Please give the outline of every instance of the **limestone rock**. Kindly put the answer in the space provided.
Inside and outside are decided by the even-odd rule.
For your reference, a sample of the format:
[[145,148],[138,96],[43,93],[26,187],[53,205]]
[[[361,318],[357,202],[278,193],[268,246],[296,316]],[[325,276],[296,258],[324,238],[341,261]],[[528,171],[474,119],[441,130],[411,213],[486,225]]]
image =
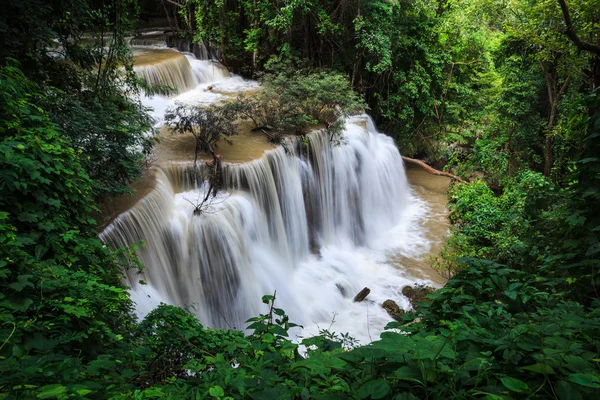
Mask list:
[[389,299],[385,301],[384,301],[382,305],[382,308],[386,310],[389,315],[395,320],[401,322],[402,320],[402,316],[404,315],[405,311],[400,308],[395,301]]
[[402,292],[403,295],[408,298],[414,310],[418,309],[418,304],[416,303],[423,302],[429,302],[426,296],[433,293],[435,289],[431,287],[423,285],[415,285],[414,287],[408,286],[403,287]]

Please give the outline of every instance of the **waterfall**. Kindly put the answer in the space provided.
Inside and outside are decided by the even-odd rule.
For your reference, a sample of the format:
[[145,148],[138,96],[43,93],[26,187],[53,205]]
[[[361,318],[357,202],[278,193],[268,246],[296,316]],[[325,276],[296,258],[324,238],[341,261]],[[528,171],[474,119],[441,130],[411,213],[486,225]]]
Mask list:
[[[181,93],[192,89],[197,86],[198,82],[195,78],[192,68],[188,59],[185,55],[175,51],[165,51],[159,52],[160,56],[144,62],[139,62],[134,59],[134,70],[138,76],[144,79],[151,84],[158,84],[167,85],[175,88],[177,93]],[[139,59],[143,57],[151,58],[143,53],[142,55],[135,57]]]
[[199,60],[191,53],[184,54],[171,49],[134,47],[134,69],[137,74],[145,79],[150,83],[167,85],[178,88],[177,96],[166,96],[156,95],[143,97],[142,101],[144,105],[153,109],[151,113],[157,127],[161,126],[166,110],[177,102],[195,105],[206,105],[224,100],[228,94],[233,94],[240,91],[258,89],[258,82],[245,80],[239,76],[232,75],[227,69],[217,62],[210,60]]
[[[400,155],[392,139],[377,132],[367,116],[349,118],[344,134],[344,143],[335,146],[324,131],[307,134],[307,141],[289,140],[286,145],[266,152],[260,159],[244,164],[226,165],[223,171],[225,188],[198,213],[192,212],[205,194],[205,184],[189,166],[179,164],[158,166],[156,188],[133,208],[119,216],[99,237],[115,249],[143,241],[146,245],[137,252],[145,268],[141,276],[128,271],[128,281],[140,313],[147,312],[149,301],[192,306],[201,322],[210,326],[243,328],[245,320],[264,311],[260,296],[278,291],[278,306],[285,309],[293,321],[304,325],[309,333],[316,333],[336,319],[335,331],[349,331],[363,341],[373,340],[390,318],[378,304],[389,298],[408,308],[407,300],[400,293],[402,286],[413,283],[396,268],[386,263],[386,253],[393,248],[409,254],[427,245],[415,227],[420,214],[409,191]],[[366,285],[373,289],[368,301],[353,304],[352,297]],[[142,278],[148,285],[138,284]]]
[[134,37],[130,41],[130,46],[145,46],[156,47],[167,48],[167,40],[165,36],[149,36],[151,35],[145,36]]
[[231,75],[225,67],[218,63],[211,60],[198,60],[191,54],[187,56],[194,74],[198,82],[198,83],[213,82],[231,77]]
[[[208,188],[204,178],[208,172],[203,164],[197,170],[189,163],[176,163],[160,158],[154,168],[154,189],[132,208],[118,216],[99,236],[113,249],[143,243],[136,251],[145,268],[142,272],[127,270],[127,280],[139,316],[145,315],[161,302],[190,307],[205,326],[244,329],[246,319],[266,312],[260,298],[277,290],[277,306],[286,310],[291,320],[304,326],[303,335],[317,334],[323,328],[350,333],[363,343],[375,339],[391,317],[379,305],[390,298],[406,309],[409,301],[401,293],[402,287],[426,280],[413,278],[403,264],[404,260],[417,258],[430,248],[419,224],[427,209],[409,190],[401,157],[392,139],[377,132],[371,119],[364,115],[347,119],[343,143],[337,145],[322,131],[288,139],[284,145],[262,153],[262,157],[243,164],[225,164],[222,173],[224,189],[198,209]],[[256,90],[259,84],[230,74],[220,63],[167,49],[143,47],[134,49],[134,70],[151,83],[160,83],[179,87],[179,95],[143,97],[142,102],[153,109],[156,127],[160,127],[166,109],[176,102],[201,106],[222,101],[239,92]],[[371,295],[362,303],[353,303],[353,296],[365,287],[371,288]],[[250,149],[244,146],[245,160]]]

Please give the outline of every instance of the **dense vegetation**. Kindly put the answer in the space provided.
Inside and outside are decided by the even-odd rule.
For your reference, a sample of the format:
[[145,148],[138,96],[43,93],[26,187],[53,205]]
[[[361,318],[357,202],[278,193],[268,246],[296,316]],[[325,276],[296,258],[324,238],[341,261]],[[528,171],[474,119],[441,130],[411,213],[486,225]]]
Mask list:
[[[329,95],[338,100],[344,75],[356,91],[364,96],[382,129],[396,139],[402,151],[453,170],[472,183],[454,185],[451,190],[452,235],[435,266],[454,275],[449,282],[370,345],[358,346],[349,336],[325,331],[299,345],[286,338],[292,325],[274,296],[264,296],[265,314],[249,320],[250,334],[204,328],[188,310],[162,304],[139,323],[132,314],[132,304],[122,283],[122,270],[140,267],[126,250],[113,254],[97,238],[93,216],[100,201],[127,191],[127,183],[139,175],[151,146],[150,121],[143,107],[132,95],[146,86],[134,76],[124,34],[133,27],[138,10],[135,0],[71,0],[65,1],[7,0],[0,16],[0,365],[0,398],[255,398],[259,399],[430,398],[517,398],[592,399],[600,390],[599,232],[600,136],[600,4],[597,0],[493,1],[489,0],[333,1],[248,1],[175,0],[142,2],[142,9],[164,8],[179,35],[206,42],[231,69],[250,75],[270,74],[270,81],[290,90],[262,93],[263,107],[241,98],[236,106],[256,118],[256,128],[279,130],[332,120]],[[268,106],[282,111],[274,121],[256,111]],[[290,113],[288,95],[299,99]],[[354,97],[342,106],[355,106]]]

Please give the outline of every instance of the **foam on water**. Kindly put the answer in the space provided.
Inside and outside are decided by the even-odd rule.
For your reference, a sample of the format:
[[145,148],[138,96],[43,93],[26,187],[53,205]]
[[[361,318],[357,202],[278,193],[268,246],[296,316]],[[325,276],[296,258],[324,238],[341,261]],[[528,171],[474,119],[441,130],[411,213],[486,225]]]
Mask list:
[[[427,249],[429,242],[420,234],[418,221],[427,210],[411,193],[407,184],[401,159],[393,142],[386,136],[366,129],[367,116],[348,120],[345,133],[346,144],[334,146],[325,134],[319,132],[308,135],[309,147],[304,149],[298,140],[288,145],[288,154],[281,148],[269,151],[260,159],[244,164],[226,166],[224,174],[227,190],[211,200],[211,206],[198,216],[192,211],[203,197],[205,187],[177,177],[178,173],[172,165],[169,174],[158,173],[159,184],[154,192],[118,218],[100,235],[104,241],[118,247],[144,240],[148,248],[139,250],[140,259],[146,267],[143,278],[149,285],[137,285],[138,275],[130,275],[129,280],[137,299],[145,301],[144,294],[177,305],[194,304],[200,321],[210,326],[244,328],[244,320],[265,311],[260,296],[277,291],[279,307],[285,308],[293,321],[306,327],[301,335],[315,334],[335,321],[331,329],[340,332],[349,332],[363,342],[376,338],[390,319],[380,305],[384,300],[391,299],[408,309],[408,301],[401,293],[402,286],[414,284],[415,280],[387,262],[386,252],[393,251],[411,257]],[[372,289],[368,299],[361,303],[354,303],[353,298],[364,286]],[[142,315],[149,309],[145,304],[137,310]]]
[[[200,171],[195,171],[186,164],[166,164],[167,160],[158,160],[155,188],[132,208],[118,217],[99,236],[114,248],[144,241],[147,246],[137,252],[146,269],[141,276],[130,271],[128,277],[138,314],[142,317],[161,302],[193,306],[200,321],[208,326],[244,328],[247,319],[266,311],[261,296],[277,291],[277,306],[286,309],[292,321],[306,327],[293,333],[307,337],[325,329],[341,333],[348,332],[362,342],[376,340],[390,318],[380,305],[389,298],[406,310],[411,306],[400,290],[417,282],[431,284],[414,278],[396,262],[398,258],[415,258],[429,251],[430,244],[423,233],[421,223],[428,213],[428,206],[413,194],[407,182],[402,159],[392,139],[377,132],[371,119],[365,115],[347,119],[343,145],[335,146],[324,131],[307,134],[307,143],[292,138],[286,146],[267,151],[261,158],[248,163],[224,166],[223,177],[226,189],[210,200],[200,214],[193,212],[207,189]],[[153,96],[142,99],[145,105],[152,107],[157,126],[162,126],[165,110],[177,102],[196,105],[217,103],[238,92],[258,89],[258,83],[231,74],[219,64],[209,60],[198,60],[186,53],[184,63],[195,84],[175,97]],[[366,301],[355,303],[352,299],[365,286],[372,290]],[[148,285],[138,284],[142,278]]]
[[[150,82],[167,84],[173,86],[184,85],[186,89],[173,96],[166,96],[156,95],[142,97],[142,103],[146,106],[151,108],[151,114],[154,119],[156,127],[160,127],[163,123],[166,110],[177,102],[200,106],[213,104],[222,101],[238,92],[254,90],[259,87],[258,83],[230,73],[220,64],[211,60],[197,60],[194,55],[187,53],[185,57],[185,63],[180,60],[178,66],[188,70],[175,74],[175,79],[184,74],[187,80],[185,84],[175,82],[168,74],[159,75],[156,71],[160,71],[162,63],[158,63],[148,67],[136,67],[136,71],[151,75]],[[160,76],[167,76],[164,81],[160,81]],[[173,66],[164,64],[168,69]]]

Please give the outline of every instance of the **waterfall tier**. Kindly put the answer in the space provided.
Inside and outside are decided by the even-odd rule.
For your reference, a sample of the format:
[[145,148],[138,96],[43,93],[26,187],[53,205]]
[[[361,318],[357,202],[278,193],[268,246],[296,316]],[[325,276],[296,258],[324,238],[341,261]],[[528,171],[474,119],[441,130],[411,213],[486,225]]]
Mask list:
[[[206,188],[192,168],[179,165],[158,167],[156,188],[133,208],[119,216],[100,236],[104,241],[116,248],[144,241],[146,247],[137,251],[145,268],[142,277],[129,273],[129,283],[142,315],[161,301],[178,305],[193,305],[201,322],[210,326],[243,328],[245,320],[262,312],[261,296],[277,290],[279,307],[286,309],[293,321],[308,327],[315,323],[330,324],[333,313],[338,313],[336,331],[350,331],[363,340],[381,330],[389,318],[376,303],[352,303],[352,297],[366,285],[374,290],[369,299],[380,303],[389,297],[408,307],[400,292],[403,285],[413,283],[385,261],[385,253],[393,248],[406,253],[422,252],[427,243],[419,234],[415,221],[419,216],[408,188],[400,155],[392,139],[376,132],[366,116],[349,119],[345,132],[345,143],[335,147],[323,131],[307,135],[308,141],[292,140],[286,146],[267,151],[260,159],[244,164],[226,165],[223,171],[226,189],[211,199],[199,214],[192,211],[204,196]],[[137,284],[141,277],[147,285]]]
[[181,53],[173,50],[166,50],[153,49],[151,50],[138,50],[134,55],[134,70],[139,77],[144,79],[151,84],[158,84],[167,85],[176,89],[176,93],[180,93],[191,90],[197,86],[198,82],[195,77],[190,63],[187,57]]
[[135,37],[130,40],[130,46],[144,46],[155,47],[166,48],[168,47],[167,42],[167,37],[163,35],[144,35],[142,36]]

